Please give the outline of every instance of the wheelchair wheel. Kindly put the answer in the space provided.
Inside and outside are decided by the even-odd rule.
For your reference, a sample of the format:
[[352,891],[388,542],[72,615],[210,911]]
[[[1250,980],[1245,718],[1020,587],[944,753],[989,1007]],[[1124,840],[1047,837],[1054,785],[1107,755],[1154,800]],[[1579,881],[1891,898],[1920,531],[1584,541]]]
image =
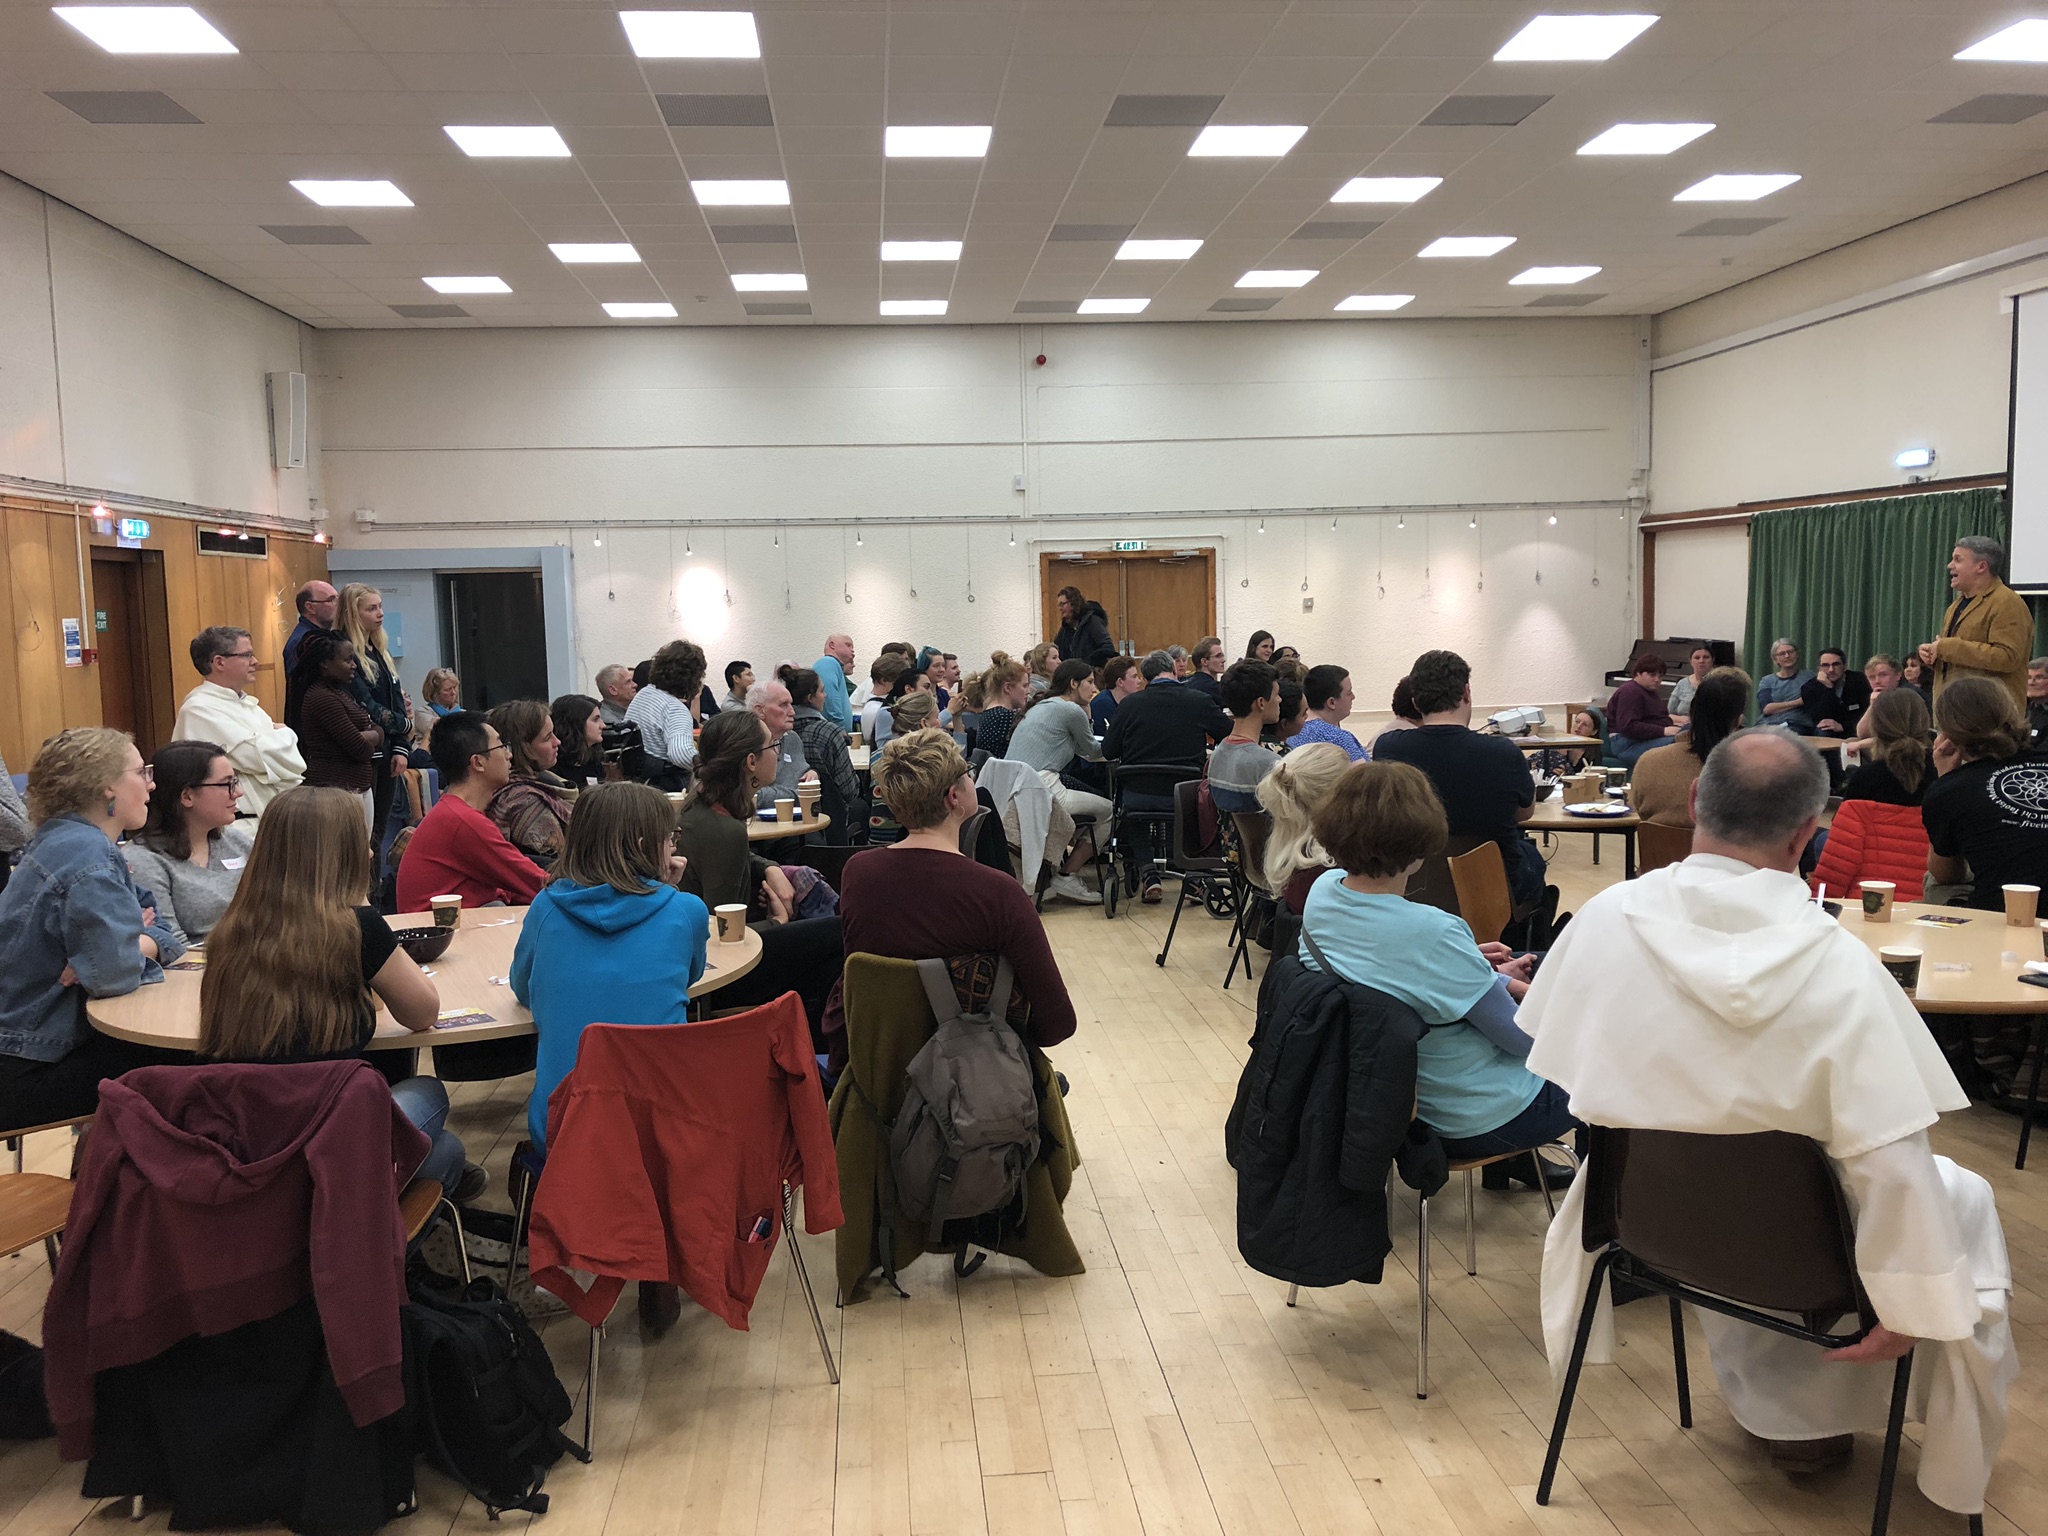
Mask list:
[[1221,920],[1233,917],[1237,909],[1234,893],[1226,887],[1210,882],[1203,893],[1203,905],[1212,917]]

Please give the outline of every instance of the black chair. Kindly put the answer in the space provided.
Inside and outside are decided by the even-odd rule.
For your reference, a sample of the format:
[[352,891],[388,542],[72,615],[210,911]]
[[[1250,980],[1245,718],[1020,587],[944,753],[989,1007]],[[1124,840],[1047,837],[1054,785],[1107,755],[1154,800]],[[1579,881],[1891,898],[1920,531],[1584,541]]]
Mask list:
[[1249,951],[1251,926],[1256,918],[1276,912],[1280,907],[1279,894],[1271,889],[1265,875],[1265,859],[1272,828],[1271,814],[1262,810],[1255,812],[1234,812],[1231,817],[1234,846],[1233,870],[1237,883],[1239,905],[1236,925],[1233,932],[1234,954],[1223,985],[1228,990],[1238,965],[1242,963],[1248,980],[1254,979]]
[[1164,968],[1182,910],[1190,900],[1199,900],[1213,912],[1218,910],[1218,901],[1232,897],[1232,867],[1217,845],[1204,846],[1201,835],[1199,804],[1200,782],[1191,780],[1175,785],[1172,836],[1166,863],[1167,871],[1180,875],[1182,884],[1163,946],[1154,962]]
[[[1537,1492],[1537,1504],[1548,1505],[1599,1300],[1613,1274],[1637,1289],[1669,1298],[1681,1426],[1693,1427],[1681,1302],[1827,1349],[1853,1346],[1878,1323],[1855,1270],[1853,1221],[1833,1169],[1815,1141],[1783,1131],[1722,1135],[1592,1127],[1582,1232],[1587,1252],[1599,1251],[1587,1290]],[[1897,1361],[1871,1534],[1884,1536],[1888,1523],[1912,1366],[1911,1353]],[[1982,1517],[1973,1514],[1968,1528],[1981,1536]]]
[[1128,896],[1138,897],[1144,883],[1134,872],[1135,859],[1124,844],[1142,829],[1145,834],[1150,865],[1162,875],[1168,872],[1162,845],[1170,846],[1174,813],[1171,808],[1133,807],[1127,803],[1127,795],[1142,794],[1171,799],[1178,784],[1203,777],[1202,764],[1123,764],[1110,759],[1107,763],[1112,811],[1108,832],[1108,845],[1125,858],[1110,860],[1109,878],[1103,889],[1105,917],[1114,919],[1122,886],[1129,883]]

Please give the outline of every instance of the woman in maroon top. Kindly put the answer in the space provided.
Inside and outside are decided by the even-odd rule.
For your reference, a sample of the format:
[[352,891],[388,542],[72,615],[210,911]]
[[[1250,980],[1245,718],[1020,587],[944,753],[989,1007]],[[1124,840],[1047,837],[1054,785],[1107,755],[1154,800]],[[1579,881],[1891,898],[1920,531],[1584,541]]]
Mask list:
[[[1044,1048],[1067,1040],[1076,1029],[1076,1015],[1033,902],[1016,879],[964,856],[960,847],[960,827],[979,808],[967,761],[948,733],[926,727],[890,741],[873,771],[873,787],[905,830],[903,841],[856,855],[845,864],[839,895],[845,952],[914,960],[990,954],[1009,960],[1019,995],[1030,1004],[1029,1037]],[[835,1035],[845,1027],[836,983],[826,1009],[826,1029]]]
[[1636,656],[1630,670],[1630,680],[1616,687],[1607,703],[1608,751],[1616,763],[1631,766],[1646,751],[1676,736],[1682,728],[1674,723],[1662,697],[1661,683],[1667,668],[1663,658],[1648,652]]
[[366,825],[372,833],[374,759],[385,737],[353,695],[351,685],[358,667],[352,642],[337,632],[315,632],[302,643],[292,674],[285,721],[297,734],[306,765],[305,784],[340,789],[362,796]]

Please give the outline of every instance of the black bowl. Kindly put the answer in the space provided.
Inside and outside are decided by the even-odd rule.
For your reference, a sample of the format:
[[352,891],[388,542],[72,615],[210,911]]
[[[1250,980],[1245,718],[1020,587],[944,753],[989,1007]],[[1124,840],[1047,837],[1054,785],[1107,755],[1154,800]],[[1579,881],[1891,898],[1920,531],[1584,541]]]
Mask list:
[[441,957],[451,945],[456,929],[435,926],[391,930],[399,945],[416,963],[425,964]]

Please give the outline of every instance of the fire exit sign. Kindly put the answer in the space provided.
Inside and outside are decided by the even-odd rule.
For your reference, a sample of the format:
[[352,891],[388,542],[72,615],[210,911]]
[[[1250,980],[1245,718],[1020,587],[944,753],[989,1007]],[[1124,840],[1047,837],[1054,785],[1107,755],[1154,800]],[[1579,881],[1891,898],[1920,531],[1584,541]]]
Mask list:
[[1140,539],[1115,540],[1112,545],[1113,552],[1141,552],[1148,549],[1148,541]]

